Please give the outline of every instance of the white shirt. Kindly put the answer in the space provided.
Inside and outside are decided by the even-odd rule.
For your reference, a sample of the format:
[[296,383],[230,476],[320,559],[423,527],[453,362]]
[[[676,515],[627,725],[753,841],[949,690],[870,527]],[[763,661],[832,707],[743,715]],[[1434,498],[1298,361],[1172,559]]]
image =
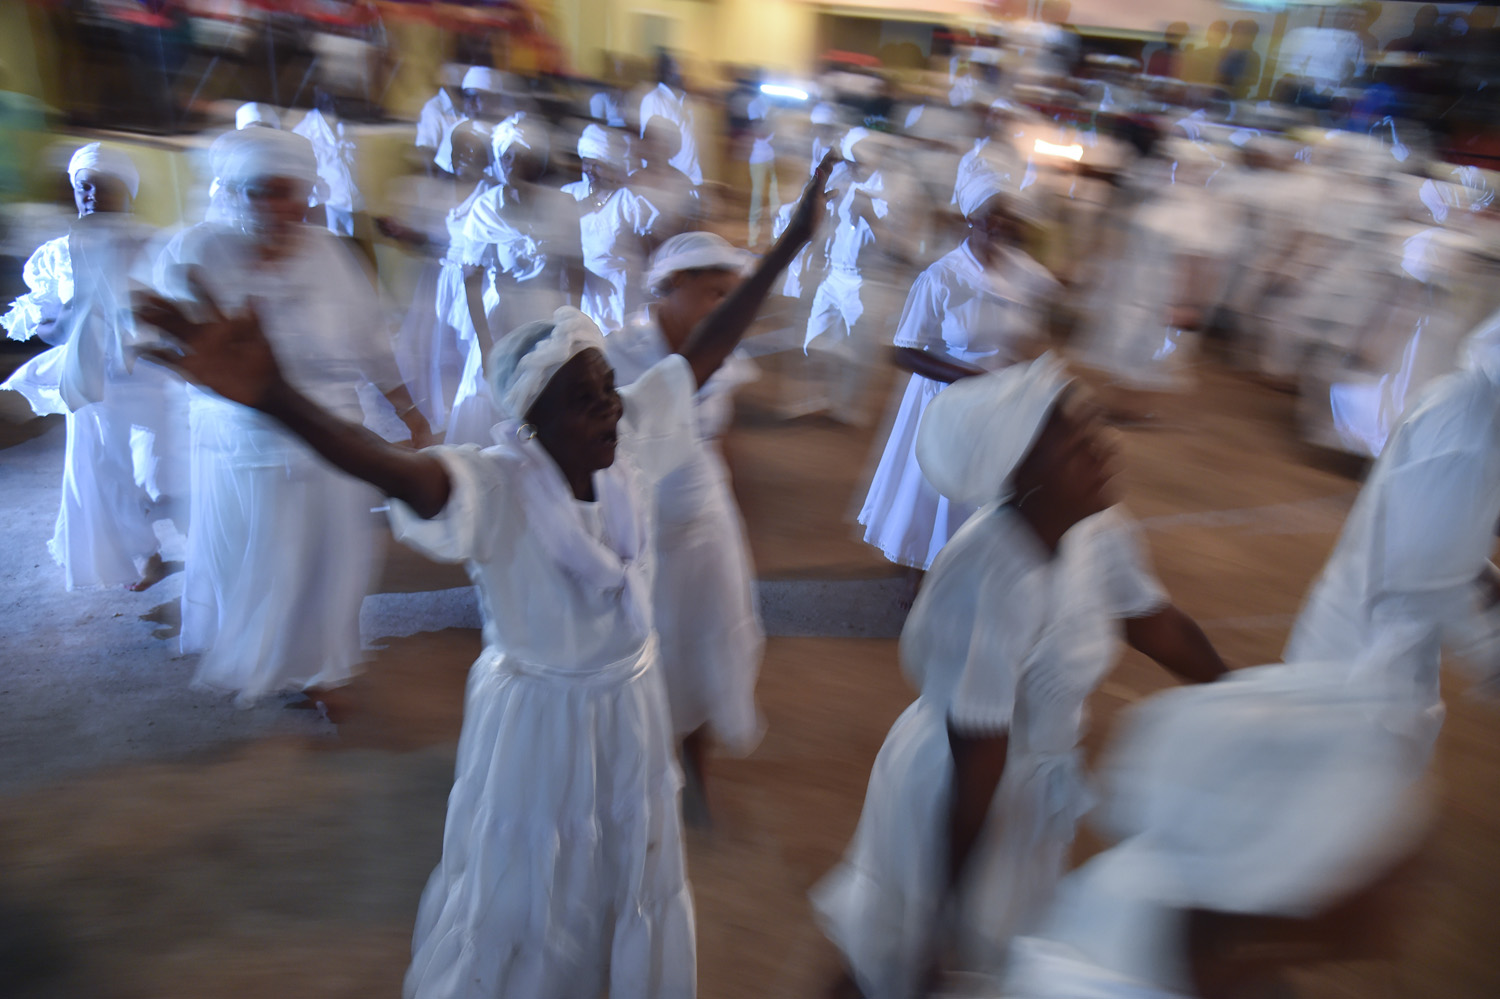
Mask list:
[[658,115],[674,123],[681,131],[682,147],[670,162],[689,178],[695,186],[700,185],[703,180],[696,142],[694,115],[685,96],[680,96],[664,83],[660,83],[643,96],[640,103],[638,119],[644,129],[652,117]]
[[73,298],[74,290],[73,275],[69,250],[69,236],[64,235],[41,244],[28,259],[23,269],[23,278],[30,291],[15,299],[7,313],[0,320],[9,338],[15,340],[29,340],[43,321],[56,318],[62,307]]
[[363,200],[355,181],[355,143],[347,137],[345,123],[341,121],[330,123],[319,110],[312,109],[292,131],[310,140],[316,154],[318,174],[328,190],[322,202],[327,207],[343,211],[357,211],[363,208]]

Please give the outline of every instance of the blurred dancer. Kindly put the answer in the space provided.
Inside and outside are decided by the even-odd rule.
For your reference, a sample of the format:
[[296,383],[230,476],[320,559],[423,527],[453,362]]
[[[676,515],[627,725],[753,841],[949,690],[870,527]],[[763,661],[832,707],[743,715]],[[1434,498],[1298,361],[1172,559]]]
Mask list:
[[464,71],[461,67],[446,63],[442,69],[442,81],[437,93],[424,104],[419,114],[415,139],[415,146],[428,165],[429,171],[436,166],[435,157],[446,131],[465,117],[459,102],[454,99],[454,92],[460,92]]
[[356,146],[352,138],[347,135],[346,126],[337,116],[332,97],[320,92],[318,106],[310,110],[292,131],[310,141],[317,157],[318,175],[322,182],[322,188],[318,193],[326,218],[327,227],[335,236],[354,237],[354,214],[363,210],[364,202],[356,181]]
[[650,579],[656,484],[696,451],[693,396],[734,349],[778,273],[808,237],[818,217],[825,174],[818,175],[787,234],[672,355],[618,394],[598,327],[573,308],[514,330],[497,344],[492,383],[507,425],[493,447],[404,451],[323,409],[284,377],[253,312],[194,325],[165,300],[149,301],[142,314],[181,340],[189,352],[161,359],[261,419],[277,421],[331,462],[389,494],[396,536],[435,558],[466,563],[480,588],[486,648],[470,672],[454,785],[449,799],[442,859],[423,894],[403,993],[410,999],[561,999],[608,994],[613,999],[690,999],[696,987],[691,899],[686,884],[667,702],[657,661]]
[[1469,337],[1461,369],[1434,382],[1395,431],[1371,471],[1345,523],[1338,542],[1307,597],[1283,655],[1289,663],[1361,663],[1395,632],[1416,628],[1424,638],[1417,655],[1394,661],[1395,671],[1351,670],[1344,679],[1421,710],[1429,745],[1444,717],[1438,670],[1444,645],[1492,681],[1500,672],[1500,576],[1488,559],[1500,521],[1500,313],[1495,313]]
[[1225,667],[1196,624],[1171,603],[1149,570],[1134,522],[1114,506],[1113,457],[1096,410],[1052,356],[955,383],[932,400],[921,423],[916,448],[922,471],[935,489],[955,503],[983,506],[935,560],[900,640],[903,668],[922,693],[895,723],[876,760],[859,825],[842,864],[813,889],[813,903],[825,931],[844,954],[853,983],[867,999],[903,999],[924,994],[937,967],[954,962],[960,970],[993,970],[1013,934],[1031,929],[1049,901],[1069,849],[1076,821],[1087,808],[1078,749],[1086,698],[1113,665],[1120,632],[1136,648],[1184,678],[1203,681],[1220,677]]
[[675,62],[667,53],[661,52],[657,62],[657,84],[640,98],[637,118],[643,130],[653,117],[660,116],[675,124],[682,135],[682,147],[671,162],[696,186],[702,185],[703,177],[696,141],[695,115]]
[[[209,148],[210,171],[213,175],[208,194],[209,205],[205,215],[205,221],[235,226],[238,222],[235,212],[238,199],[225,190],[219,177],[221,165],[227,149],[235,141],[229,137],[234,133],[226,133],[216,138]],[[279,129],[281,125],[280,116],[272,106],[256,102],[247,102],[236,110],[236,130],[259,127]]]
[[138,265],[153,230],[135,220],[130,209],[139,189],[139,174],[125,152],[93,142],[76,150],[67,167],[79,218],[70,234],[42,245],[27,263],[24,273],[31,292],[17,301],[3,320],[12,339],[38,337],[55,346],[23,365],[3,385],[24,395],[38,415],[65,413],[67,437],[60,507],[48,550],[63,570],[67,589],[122,585],[143,591],[166,574],[153,524],[158,503],[164,506],[183,485],[170,471],[175,454],[169,439],[172,387],[148,364],[137,369],[130,352],[132,331],[120,326],[130,280],[141,276]]
[[763,214],[774,217],[781,207],[777,181],[775,138],[775,126],[771,104],[763,94],[757,94],[749,103],[747,110],[749,147],[747,155],[751,186],[749,208],[749,246],[752,251],[759,247]]
[[659,241],[694,229],[707,214],[701,196],[701,190],[671,162],[681,149],[681,130],[673,123],[658,114],[642,128],[643,137],[637,146],[642,166],[629,176],[628,182],[631,189],[645,197],[661,213],[661,217],[653,227],[653,233]]
[[[689,824],[707,825],[709,815],[705,787],[705,766],[710,737],[736,755],[747,755],[757,744],[761,727],[753,696],[764,640],[756,605],[752,564],[744,529],[719,443],[733,418],[733,394],[758,375],[754,363],[736,350],[695,395],[697,443],[692,459],[660,482],[657,491],[657,562],[652,601],[674,732],[680,740],[686,780],[684,810]],[[694,232],[671,237],[656,251],[646,280],[655,301],[607,340],[607,355],[619,381],[628,385],[685,344],[692,331],[738,286],[750,257],[712,233]]]
[[[1428,825],[1429,811],[1400,734],[1369,722],[1373,699],[1360,687],[1312,681],[1291,667],[1270,666],[1235,672],[1233,681],[1160,693],[1129,709],[1101,767],[1107,788],[1099,809],[1121,841],[1064,878],[1053,910],[1035,934],[1014,941],[1003,987],[992,993],[1011,999],[1181,999],[1193,996],[1281,994],[1279,974],[1296,964],[1390,957],[1379,952],[1405,916],[1404,881]],[[1397,646],[1381,655],[1390,661],[1409,651]],[[1388,662],[1372,666],[1374,672],[1391,672]],[[1365,671],[1347,662],[1339,670]]]
[[626,317],[642,305],[641,280],[645,262],[653,248],[651,236],[661,214],[652,203],[625,185],[626,157],[624,135],[592,124],[585,128],[578,142],[578,154],[583,170],[583,178],[562,188],[579,202],[581,248],[586,270],[580,309],[598,324],[606,335],[623,326]]
[[[269,417],[208,392],[191,390],[193,514],[183,590],[182,641],[184,652],[202,652],[194,685],[232,692],[243,706],[275,692],[303,690],[312,705],[336,703],[329,691],[350,679],[362,655],[357,617],[375,568],[375,538],[367,514],[379,499],[367,486],[336,471]],[[304,221],[308,194],[318,179],[316,156],[307,140],[287,132],[255,128],[240,133],[224,166],[223,181],[240,199],[244,232],[204,223],[177,236],[157,264],[157,286],[180,297],[203,291],[236,310],[254,301],[292,385],[319,398],[322,405],[356,422],[362,415],[357,388],[366,381],[383,390],[419,442],[430,432],[401,383],[369,281],[342,245]]]
[[915,597],[915,584],[948,540],[976,509],[954,504],[936,492],[921,473],[915,450],[919,423],[926,408],[947,384],[1019,361],[1042,336],[1042,308],[1057,286],[1045,269],[1020,250],[1022,227],[1035,221],[1035,211],[1012,183],[985,161],[971,160],[959,181],[960,209],[970,228],[966,240],[926,269],[913,285],[896,332],[896,364],[911,374],[859,518],[866,542],[880,549],[890,561],[915,570],[906,603]]

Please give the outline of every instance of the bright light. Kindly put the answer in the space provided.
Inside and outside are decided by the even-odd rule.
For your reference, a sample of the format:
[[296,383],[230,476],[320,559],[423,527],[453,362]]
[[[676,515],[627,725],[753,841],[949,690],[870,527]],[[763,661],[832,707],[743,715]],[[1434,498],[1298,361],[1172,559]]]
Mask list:
[[1077,162],[1081,160],[1084,152],[1082,144],[1060,145],[1054,144],[1038,138],[1034,145],[1034,149],[1037,154],[1068,159]]
[[762,84],[759,89],[764,94],[768,96],[789,99],[797,101],[806,101],[809,96],[807,92],[795,87],[772,84]]

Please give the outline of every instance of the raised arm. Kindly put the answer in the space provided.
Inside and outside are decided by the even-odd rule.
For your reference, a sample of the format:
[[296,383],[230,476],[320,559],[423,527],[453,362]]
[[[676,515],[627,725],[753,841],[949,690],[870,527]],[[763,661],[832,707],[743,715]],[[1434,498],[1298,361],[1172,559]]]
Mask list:
[[403,501],[424,519],[438,515],[446,504],[452,487],[446,469],[434,455],[390,444],[366,428],[335,417],[298,391],[285,380],[253,307],[233,316],[223,315],[196,274],[189,278],[208,311],[208,319],[199,323],[188,318],[176,304],[151,293],[137,296],[135,309],[138,319],[159,328],[181,347],[181,351],[156,347],[141,354],[232,402],[251,407],[279,421],[334,466],[380,489],[386,495]]
[[755,318],[757,311],[777,278],[812,235],[823,211],[823,189],[837,157],[831,152],[817,168],[795,209],[788,227],[761,260],[755,271],[735,288],[689,335],[681,351],[689,363],[700,386],[710,378],[734,349]]

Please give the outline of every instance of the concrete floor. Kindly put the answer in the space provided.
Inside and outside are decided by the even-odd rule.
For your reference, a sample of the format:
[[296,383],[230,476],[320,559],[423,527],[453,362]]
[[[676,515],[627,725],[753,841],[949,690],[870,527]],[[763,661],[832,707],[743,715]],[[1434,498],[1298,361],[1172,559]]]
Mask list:
[[[46,551],[61,464],[64,428],[55,420],[0,426],[0,552],[0,608],[6,616],[0,648],[0,996],[43,996],[333,999],[397,994],[417,898],[437,854],[466,669],[478,646],[474,606],[461,574],[391,546],[380,591],[366,602],[363,626],[376,651],[355,690],[358,712],[339,730],[275,703],[249,712],[186,688],[195,662],[176,653],[172,607],[180,575],[147,592],[66,593]],[[876,434],[812,420],[783,423],[771,416],[780,386],[777,358],[745,395],[729,448],[760,574],[770,638],[759,692],[769,731],[750,759],[716,761],[712,776],[717,828],[688,842],[700,938],[700,994],[707,999],[819,996],[838,966],[806,907],[805,890],[835,861],[853,829],[873,758],[890,724],[912,696],[896,669],[897,581],[889,566],[856,539],[848,519]],[[1358,484],[1292,443],[1289,399],[1211,369],[1166,428],[1125,434],[1127,502],[1147,528],[1160,578],[1236,666],[1274,660],[1305,587],[1329,549]],[[1436,766],[1443,808],[1401,954],[1391,962],[1312,969],[1298,980],[1306,997],[1500,997],[1500,837],[1500,762],[1493,751],[1496,707],[1467,700],[1456,684]],[[1169,683],[1155,666],[1130,653],[1094,699],[1094,750],[1119,706]],[[15,406],[0,393],[0,419]]]

